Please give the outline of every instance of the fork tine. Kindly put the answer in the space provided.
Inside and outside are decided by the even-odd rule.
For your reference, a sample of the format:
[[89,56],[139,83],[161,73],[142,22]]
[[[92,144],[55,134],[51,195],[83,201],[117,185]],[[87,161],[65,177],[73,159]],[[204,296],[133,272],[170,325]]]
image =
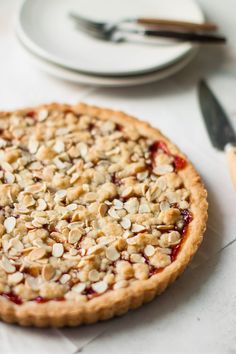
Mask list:
[[86,18],[80,15],[72,13],[69,13],[69,16],[78,23],[81,23],[88,26],[88,27],[99,28],[103,28],[105,24],[106,23],[99,22],[92,20]]
[[104,40],[108,39],[107,35],[102,31],[100,31],[96,29],[92,29],[88,27],[81,25],[78,23],[77,24],[77,28],[83,32],[84,33],[92,37],[99,39]]
[[76,25],[79,26],[83,27],[89,30],[102,32],[104,31],[103,27],[98,27],[92,24],[87,22],[82,22],[78,21],[77,20]]

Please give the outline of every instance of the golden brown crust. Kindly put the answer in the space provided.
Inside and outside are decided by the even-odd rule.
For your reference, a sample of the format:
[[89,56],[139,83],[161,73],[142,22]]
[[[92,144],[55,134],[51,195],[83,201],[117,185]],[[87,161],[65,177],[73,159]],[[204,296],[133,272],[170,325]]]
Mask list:
[[[159,273],[146,280],[141,280],[136,282],[125,288],[110,291],[92,299],[85,303],[61,302],[51,301],[46,303],[40,304],[33,302],[27,302],[19,306],[0,296],[0,318],[5,321],[11,323],[17,323],[24,326],[29,326],[33,325],[38,327],[53,326],[57,327],[70,326],[75,326],[85,323],[92,323],[103,320],[126,313],[129,309],[133,309],[138,307],[144,303],[150,301],[157,295],[163,292],[167,286],[175,280],[183,271],[198,248],[202,240],[206,226],[207,214],[207,193],[203,185],[199,176],[191,163],[188,163],[186,168],[180,171],[181,176],[187,189],[191,191],[190,200],[190,209],[193,215],[193,221],[189,224],[188,235],[178,255],[177,259]],[[147,123],[122,113],[83,104],[79,104],[72,107],[68,105],[59,105],[54,103],[50,105],[44,105],[37,108],[40,109],[44,107],[52,109],[59,108],[63,110],[72,109],[81,114],[95,115],[99,118],[104,120],[111,119],[123,125],[135,125],[138,130],[145,136],[151,137],[156,140],[160,139],[166,143],[171,153],[186,157],[158,130],[152,127]],[[1,118],[8,113],[0,113]]]

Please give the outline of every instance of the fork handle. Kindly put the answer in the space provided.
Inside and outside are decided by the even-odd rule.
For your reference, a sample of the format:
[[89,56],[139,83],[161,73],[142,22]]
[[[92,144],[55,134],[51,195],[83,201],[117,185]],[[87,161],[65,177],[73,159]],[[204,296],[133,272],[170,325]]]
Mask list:
[[143,30],[142,33],[145,36],[154,36],[173,39],[189,41],[193,42],[206,43],[225,43],[227,39],[223,36],[219,36],[206,34],[201,33],[203,34],[192,32],[185,32],[166,30]]
[[236,147],[231,145],[232,144],[227,144],[225,150],[226,155],[228,163],[228,166],[232,182],[233,182],[234,189],[236,190]]
[[151,18],[139,17],[136,22],[143,25],[149,25],[161,27],[165,28],[166,27],[173,27],[185,30],[192,30],[213,31],[217,30],[217,26],[213,23],[209,22],[201,23],[187,22],[185,21],[167,20],[155,18]]

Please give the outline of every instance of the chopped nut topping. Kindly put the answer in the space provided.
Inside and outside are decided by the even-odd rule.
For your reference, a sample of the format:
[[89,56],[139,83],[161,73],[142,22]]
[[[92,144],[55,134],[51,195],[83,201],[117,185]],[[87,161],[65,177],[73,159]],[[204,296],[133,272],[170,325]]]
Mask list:
[[55,257],[59,258],[63,255],[64,251],[64,248],[62,244],[60,243],[55,243],[54,245],[53,243],[52,251],[52,255]]
[[90,281],[95,282],[99,280],[99,272],[95,269],[94,269],[89,272],[88,277]]
[[9,218],[5,219],[4,223],[4,227],[6,228],[7,233],[11,233],[14,229],[16,224],[16,219],[13,217],[7,217]]
[[69,232],[68,241],[71,244],[77,243],[81,238],[82,236],[82,231],[78,229],[73,229]]
[[121,220],[121,222],[120,223],[123,228],[126,229],[130,229],[131,225],[131,223],[130,219],[129,219],[125,217]]
[[42,276],[45,281],[48,281],[52,279],[55,274],[55,270],[52,265],[48,264],[46,264],[42,269]]
[[1,259],[0,265],[6,273],[14,273],[16,269],[16,268],[9,260],[9,259],[4,256],[2,256],[2,261]]
[[111,261],[115,261],[119,259],[120,258],[120,254],[114,246],[111,246],[107,248],[106,251],[106,257]]
[[22,281],[24,276],[23,277],[23,273],[19,272],[15,272],[15,273],[9,275],[8,277],[8,281],[10,285],[15,285],[21,282]]
[[37,248],[39,249],[35,249],[30,252],[28,256],[28,259],[31,261],[35,261],[40,259],[44,257],[46,253],[46,250],[43,248]]
[[149,257],[153,255],[154,255],[155,251],[155,248],[151,245],[147,245],[144,250],[144,254]]
[[95,294],[102,294],[108,290],[125,288],[137,280],[147,280],[157,270],[168,266],[182,241],[187,224],[193,219],[188,209],[190,204],[190,193],[186,188],[176,165],[176,156],[168,152],[164,142],[156,142],[146,137],[134,127],[120,126],[111,119],[106,121],[94,115],[82,115],[75,111],[41,108],[31,112],[21,111],[14,114],[0,115],[1,126],[0,135],[0,294],[11,292],[16,295],[24,302],[41,297],[48,299],[62,298],[68,301],[86,302]]
[[106,282],[102,281],[98,281],[100,282],[93,283],[92,286],[93,290],[98,293],[103,293],[107,290],[108,286]]

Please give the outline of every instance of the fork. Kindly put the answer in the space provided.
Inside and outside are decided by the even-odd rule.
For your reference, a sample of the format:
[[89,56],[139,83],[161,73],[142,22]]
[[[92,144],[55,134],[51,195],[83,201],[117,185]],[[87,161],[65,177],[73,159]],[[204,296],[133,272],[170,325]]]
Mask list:
[[99,22],[85,18],[81,16],[76,14],[70,13],[70,17],[75,20],[78,27],[85,33],[93,37],[101,40],[110,41],[115,43],[122,42],[127,40],[127,34],[141,35],[143,37],[158,37],[179,40],[189,41],[193,42],[212,43],[223,43],[226,41],[226,37],[193,32],[183,32],[171,30],[153,29],[145,29],[141,28],[133,29],[125,29],[119,26],[123,23],[132,23],[135,21],[132,19],[127,19],[122,21],[114,22]]
[[183,21],[169,20],[165,19],[151,18],[142,17],[136,18],[126,18],[118,21],[108,22],[101,22],[89,19],[86,18],[78,14],[71,12],[70,17],[84,25],[94,29],[105,30],[113,28],[117,28],[121,25],[127,23],[139,24],[149,26],[157,26],[164,29],[171,28],[194,31],[213,31],[217,30],[217,26],[213,23],[209,22],[202,23],[198,23]]

